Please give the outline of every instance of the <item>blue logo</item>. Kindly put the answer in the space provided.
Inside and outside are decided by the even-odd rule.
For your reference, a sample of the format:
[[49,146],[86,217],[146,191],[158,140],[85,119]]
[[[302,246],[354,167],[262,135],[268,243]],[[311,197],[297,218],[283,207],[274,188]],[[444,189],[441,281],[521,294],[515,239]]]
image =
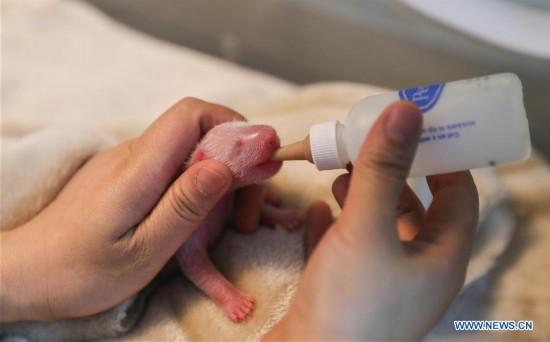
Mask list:
[[412,88],[400,90],[398,93],[401,100],[405,100],[410,101],[416,104],[420,109],[422,113],[426,113],[434,107],[438,101],[441,94],[443,90],[445,83],[439,83],[441,84],[436,84],[422,87]]

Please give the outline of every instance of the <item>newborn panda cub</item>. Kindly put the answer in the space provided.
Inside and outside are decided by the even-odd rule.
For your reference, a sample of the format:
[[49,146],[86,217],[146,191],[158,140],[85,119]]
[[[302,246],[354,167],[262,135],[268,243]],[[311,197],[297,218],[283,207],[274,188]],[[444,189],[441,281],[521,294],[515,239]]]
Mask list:
[[231,320],[238,322],[247,318],[253,310],[253,299],[233,286],[216,268],[209,259],[208,249],[216,239],[233,212],[235,227],[242,232],[253,232],[261,221],[272,227],[280,225],[289,230],[297,229],[300,224],[300,216],[297,211],[275,207],[273,195],[259,187],[253,190],[244,189],[239,192],[239,208],[233,208],[234,189],[255,184],[276,175],[283,163],[269,160],[274,151],[280,147],[279,139],[273,127],[262,125],[254,125],[237,121],[216,125],[202,139],[189,159],[188,166],[206,159],[215,159],[227,165],[233,174],[233,189],[215,207],[185,243],[181,246],[176,255],[179,266],[186,276],[218,305]]

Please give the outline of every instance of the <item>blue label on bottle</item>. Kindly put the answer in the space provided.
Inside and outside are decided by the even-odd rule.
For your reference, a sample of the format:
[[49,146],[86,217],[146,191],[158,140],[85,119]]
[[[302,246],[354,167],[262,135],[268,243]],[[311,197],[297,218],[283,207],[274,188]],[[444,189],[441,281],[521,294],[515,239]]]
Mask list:
[[413,102],[419,107],[422,113],[426,113],[434,107],[438,101],[441,94],[443,90],[445,83],[436,84],[427,86],[412,88],[400,90],[398,93],[401,100],[405,100]]

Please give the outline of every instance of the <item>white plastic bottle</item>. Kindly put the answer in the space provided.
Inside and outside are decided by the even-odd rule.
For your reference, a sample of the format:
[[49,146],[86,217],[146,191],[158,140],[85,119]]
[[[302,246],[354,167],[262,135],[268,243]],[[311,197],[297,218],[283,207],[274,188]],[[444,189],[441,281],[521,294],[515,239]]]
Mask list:
[[419,145],[409,175],[411,177],[445,173],[482,167],[517,161],[527,158],[531,150],[529,130],[523,102],[522,86],[518,77],[512,73],[504,73],[495,75],[402,90],[373,96],[363,99],[352,108],[344,125],[337,121],[328,122],[312,126],[308,140],[311,150],[305,147],[301,158],[286,152],[284,147],[274,155],[274,160],[302,159],[310,159],[319,170],[343,168],[350,162],[354,163],[371,126],[387,106],[397,100],[407,100],[415,103],[423,114],[423,126]]

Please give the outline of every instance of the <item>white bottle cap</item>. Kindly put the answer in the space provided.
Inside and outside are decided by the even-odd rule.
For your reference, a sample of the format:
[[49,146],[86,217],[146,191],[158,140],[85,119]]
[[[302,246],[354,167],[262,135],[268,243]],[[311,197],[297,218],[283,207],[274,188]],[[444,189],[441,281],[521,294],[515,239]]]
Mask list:
[[310,145],[313,162],[318,170],[322,170],[337,169],[345,167],[340,158],[338,146],[338,128],[339,124],[338,121],[334,121],[313,125],[310,130]]

